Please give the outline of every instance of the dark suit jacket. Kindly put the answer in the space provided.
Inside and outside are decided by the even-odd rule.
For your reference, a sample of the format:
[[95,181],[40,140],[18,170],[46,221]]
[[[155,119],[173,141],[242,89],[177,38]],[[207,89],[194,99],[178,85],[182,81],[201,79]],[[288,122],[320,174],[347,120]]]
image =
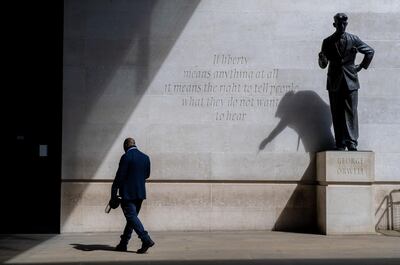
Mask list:
[[112,186],[111,194],[112,198],[116,198],[119,189],[119,196],[121,196],[122,200],[127,200],[146,199],[145,181],[150,175],[150,160],[148,156],[140,151],[136,147],[129,150],[121,157],[115,179],[114,180]]
[[[339,48],[337,35],[333,34],[323,41],[321,52],[325,55],[329,62],[327,85],[328,90],[333,92],[339,90],[343,79],[344,78],[348,88],[350,91],[359,89],[359,84],[358,77],[354,62],[356,57],[357,52],[364,54],[364,58],[360,65],[362,68],[367,69],[374,55],[374,50],[355,35],[345,32],[345,48],[343,53],[340,53]],[[323,69],[327,66],[319,59],[319,64]]]

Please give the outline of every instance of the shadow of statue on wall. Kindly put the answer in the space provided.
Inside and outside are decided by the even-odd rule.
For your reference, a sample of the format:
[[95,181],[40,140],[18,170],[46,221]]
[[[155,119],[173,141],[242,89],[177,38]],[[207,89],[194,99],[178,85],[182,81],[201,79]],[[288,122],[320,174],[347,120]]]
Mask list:
[[[335,147],[333,134],[331,130],[332,120],[329,106],[322,99],[318,94],[313,91],[306,90],[297,92],[291,91],[285,94],[278,105],[275,116],[281,119],[269,135],[259,144],[259,151],[263,150],[269,143],[287,127],[293,129],[298,135],[297,151],[301,142],[309,156],[309,163],[290,198],[274,224],[273,231],[309,232],[310,233],[317,232],[316,193],[316,175],[315,154],[320,151],[331,150]],[[288,167],[292,166],[288,163]]]

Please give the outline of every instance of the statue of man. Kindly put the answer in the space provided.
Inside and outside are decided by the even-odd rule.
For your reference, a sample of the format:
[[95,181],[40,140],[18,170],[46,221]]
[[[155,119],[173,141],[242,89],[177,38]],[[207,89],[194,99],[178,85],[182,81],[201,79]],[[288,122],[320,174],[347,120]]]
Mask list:
[[[323,40],[321,52],[319,54],[319,66],[324,69],[329,64],[327,78],[327,89],[329,93],[330,106],[335,136],[336,150],[345,150],[346,146],[349,151],[357,151],[358,129],[358,121],[357,108],[359,83],[357,74],[362,68],[367,69],[374,55],[374,50],[355,35],[345,32],[348,18],[346,14],[339,13],[334,16],[334,21],[333,26],[337,29],[332,35]],[[364,58],[358,66],[354,64],[357,52],[364,54]]]

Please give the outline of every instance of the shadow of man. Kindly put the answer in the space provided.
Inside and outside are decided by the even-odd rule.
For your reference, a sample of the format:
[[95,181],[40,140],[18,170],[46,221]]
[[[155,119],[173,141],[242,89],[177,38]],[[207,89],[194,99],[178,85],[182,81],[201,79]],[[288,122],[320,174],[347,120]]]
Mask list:
[[[94,251],[98,250],[107,251],[116,251],[115,248],[115,247],[109,245],[99,244],[81,244],[73,243],[75,244],[71,244],[75,249],[83,251]],[[128,251],[126,252],[136,253],[136,251]]]
[[285,94],[278,105],[275,116],[281,120],[272,131],[259,145],[259,151],[263,150],[269,143],[287,127],[293,129],[298,135],[297,151],[301,142],[305,150],[309,155],[309,163],[295,189],[284,208],[277,219],[273,229],[275,231],[308,232],[317,232],[316,199],[316,186],[315,153],[321,151],[334,149],[335,145],[333,134],[331,133],[332,120],[329,106],[321,98],[318,94],[313,91],[303,91],[295,92],[291,91]]

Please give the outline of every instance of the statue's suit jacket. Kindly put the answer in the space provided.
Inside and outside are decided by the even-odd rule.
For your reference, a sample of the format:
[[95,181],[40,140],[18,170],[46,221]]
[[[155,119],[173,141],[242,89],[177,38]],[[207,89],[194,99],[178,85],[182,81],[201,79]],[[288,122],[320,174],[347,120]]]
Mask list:
[[[362,68],[367,69],[374,55],[374,50],[355,35],[346,32],[344,33],[345,43],[345,49],[341,54],[339,45],[337,41],[339,37],[334,33],[323,41],[321,52],[325,55],[329,62],[327,82],[327,89],[332,92],[338,91],[342,85],[343,77],[347,85],[348,90],[352,91],[360,88],[359,84],[358,77],[354,62],[356,57],[357,51],[365,55],[363,60],[360,65]],[[322,68],[327,67],[319,59],[319,63]]]
[[122,156],[120,160],[119,165],[112,187],[111,194],[114,199],[117,195],[118,190],[119,192],[119,196],[124,200],[129,200],[146,199],[145,181],[150,175],[150,160],[148,156],[140,151],[135,147],[130,149]]

